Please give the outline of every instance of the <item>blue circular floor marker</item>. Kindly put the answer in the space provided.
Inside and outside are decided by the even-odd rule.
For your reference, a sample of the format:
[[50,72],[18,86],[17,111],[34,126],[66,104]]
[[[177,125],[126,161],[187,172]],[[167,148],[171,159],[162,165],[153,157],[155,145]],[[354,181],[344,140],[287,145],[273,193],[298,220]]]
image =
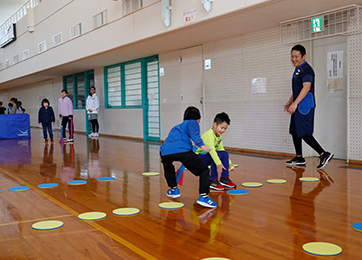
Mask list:
[[58,184],[56,183],[46,183],[42,184],[40,184],[39,183],[38,188],[51,188],[58,187]]
[[115,180],[115,177],[100,177],[96,179],[99,181],[110,181]]
[[81,185],[87,183],[87,181],[83,180],[75,180],[71,181],[68,181],[68,184],[71,185]]
[[358,222],[360,223],[354,223],[352,226],[355,230],[360,231],[362,231],[362,222]]
[[231,195],[245,195],[249,193],[249,191],[240,189],[236,189],[232,190],[227,190],[226,192]]
[[29,186],[15,186],[17,187],[11,187],[7,189],[10,191],[24,191],[29,189]]

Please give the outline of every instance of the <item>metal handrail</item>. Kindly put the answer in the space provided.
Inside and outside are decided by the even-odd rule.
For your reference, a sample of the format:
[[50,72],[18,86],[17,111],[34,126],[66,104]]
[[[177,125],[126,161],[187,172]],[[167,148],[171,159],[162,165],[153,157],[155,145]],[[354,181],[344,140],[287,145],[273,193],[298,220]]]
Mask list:
[[32,8],[38,5],[42,0],[28,0],[25,4],[8,19],[0,26],[0,32],[3,32],[7,28],[14,23],[15,23],[21,19],[21,18],[27,14],[27,10],[28,8]]

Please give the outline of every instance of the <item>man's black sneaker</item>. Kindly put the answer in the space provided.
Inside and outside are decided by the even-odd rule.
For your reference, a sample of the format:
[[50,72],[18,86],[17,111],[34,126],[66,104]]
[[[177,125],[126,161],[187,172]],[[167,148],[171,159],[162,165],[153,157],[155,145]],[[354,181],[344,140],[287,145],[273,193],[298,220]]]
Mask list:
[[333,158],[334,154],[328,152],[324,152],[319,158],[320,158],[320,163],[317,167],[317,169],[321,169],[325,167],[329,161]]
[[292,160],[286,161],[286,164],[289,165],[306,165],[306,162],[304,158],[302,157],[294,157]]

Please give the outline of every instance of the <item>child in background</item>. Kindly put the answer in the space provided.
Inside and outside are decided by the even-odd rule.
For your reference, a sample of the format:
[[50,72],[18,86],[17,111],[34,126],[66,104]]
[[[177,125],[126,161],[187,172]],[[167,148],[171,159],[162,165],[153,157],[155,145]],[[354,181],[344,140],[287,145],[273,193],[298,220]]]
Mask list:
[[[207,154],[200,154],[201,150],[199,148],[196,152],[206,165],[211,165],[210,186],[211,189],[220,190],[225,190],[225,188],[234,188],[237,186],[229,179],[229,166],[232,165],[228,152],[224,148],[222,142],[222,135],[226,130],[230,124],[230,120],[228,115],[223,112],[215,116],[212,128],[205,132],[201,137],[206,146],[210,147],[210,152]],[[232,167],[233,171],[236,173],[235,167]],[[219,183],[218,176],[221,175],[220,181]]]
[[13,104],[12,103],[8,103],[8,113],[6,114],[12,114]]
[[167,183],[170,188],[166,193],[167,197],[176,198],[180,197],[180,193],[177,185],[175,173],[175,168],[173,164],[174,161],[180,161],[191,172],[196,176],[199,176],[199,193],[200,195],[197,201],[197,204],[207,207],[213,208],[217,206],[217,203],[212,200],[208,195],[209,191],[209,170],[207,166],[192,150],[193,145],[191,140],[204,152],[208,152],[209,148],[204,144],[200,136],[199,122],[201,117],[200,112],[196,107],[188,107],[184,113],[184,121],[180,124],[172,128],[168,136],[160,149],[161,160],[164,168],[164,173]]
[[39,110],[38,117],[38,121],[41,126],[42,124],[43,131],[43,135],[46,145],[48,142],[47,131],[49,132],[49,136],[51,140],[51,142],[54,142],[53,137],[52,129],[52,125],[55,121],[55,115],[53,110],[51,106],[50,107],[50,103],[47,99],[43,99],[42,102],[42,106]]

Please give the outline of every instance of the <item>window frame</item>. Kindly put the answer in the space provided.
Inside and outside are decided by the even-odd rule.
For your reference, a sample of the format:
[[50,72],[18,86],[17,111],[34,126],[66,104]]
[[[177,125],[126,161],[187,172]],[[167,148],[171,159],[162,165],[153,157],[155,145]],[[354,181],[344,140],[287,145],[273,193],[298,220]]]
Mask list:
[[[105,66],[104,69],[104,83],[105,105],[105,109],[141,109],[143,108],[144,92],[143,94],[144,82],[144,65],[143,67],[144,62],[144,58],[140,59],[138,59],[121,63],[115,64],[109,66]],[[141,90],[140,97],[141,105],[126,105],[126,79],[125,66],[134,63],[140,63],[140,70],[141,68],[140,75],[141,82],[140,89]],[[108,73],[108,69],[115,68],[115,67],[119,67],[120,68],[120,72],[121,100],[121,106],[113,106],[109,104],[109,98]]]
[[[86,100],[88,96],[87,90],[87,86],[89,89],[90,85],[90,81],[89,76],[93,74],[93,84],[94,82],[94,70],[90,70],[88,71],[82,72],[69,75],[63,76],[63,89],[67,90],[69,93],[69,90],[67,84],[67,80],[68,78],[72,78],[72,97],[73,109],[76,110],[84,110],[86,107]],[[78,87],[77,77],[82,75],[84,79],[84,106],[78,107],[77,104],[80,94]]]

